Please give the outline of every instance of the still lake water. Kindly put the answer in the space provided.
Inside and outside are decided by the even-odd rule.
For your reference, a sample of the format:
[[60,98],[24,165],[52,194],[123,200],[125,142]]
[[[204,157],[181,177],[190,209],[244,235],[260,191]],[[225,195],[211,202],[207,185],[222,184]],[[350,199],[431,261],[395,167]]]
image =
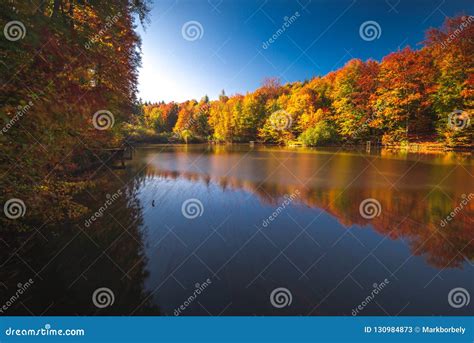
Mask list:
[[[442,225],[442,220],[474,192],[474,164],[470,155],[449,154],[439,155],[408,154],[385,151],[362,152],[296,148],[192,145],[188,146],[150,146],[137,149],[134,157],[122,170],[103,167],[96,175],[97,186],[84,192],[81,199],[93,212],[99,210],[109,198],[113,200],[100,218],[85,226],[88,216],[77,222],[43,226],[19,236],[2,238],[0,301],[5,302],[16,292],[18,282],[23,284],[31,278],[35,283],[4,313],[11,315],[175,315],[178,309],[181,315],[352,315],[359,305],[358,315],[472,315],[473,302],[457,309],[448,303],[448,293],[460,286],[474,297],[474,200],[467,202],[452,220]],[[108,287],[115,296],[111,306],[99,310],[92,302],[92,294],[100,287]],[[286,302],[283,307],[272,305],[271,294],[276,288],[285,288]],[[375,213],[361,213],[360,204],[366,199],[373,199]]]

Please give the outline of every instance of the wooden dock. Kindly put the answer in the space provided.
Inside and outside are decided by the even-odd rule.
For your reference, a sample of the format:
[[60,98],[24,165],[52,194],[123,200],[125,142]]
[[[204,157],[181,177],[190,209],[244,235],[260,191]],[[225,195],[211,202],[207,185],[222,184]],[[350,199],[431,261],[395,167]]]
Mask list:
[[125,160],[133,160],[134,148],[131,144],[125,144],[121,146],[113,148],[105,148],[100,150],[100,153],[105,156],[106,163],[109,163],[116,168],[115,162],[120,161],[120,168],[125,168]]

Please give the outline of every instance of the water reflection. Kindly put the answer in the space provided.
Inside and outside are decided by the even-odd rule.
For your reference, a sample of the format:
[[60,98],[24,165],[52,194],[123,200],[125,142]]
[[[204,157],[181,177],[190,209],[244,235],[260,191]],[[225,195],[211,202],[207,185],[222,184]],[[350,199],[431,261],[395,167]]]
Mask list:
[[[79,221],[32,226],[30,232],[2,235],[0,299],[9,300],[19,284],[33,277],[35,284],[4,314],[85,315],[295,315],[351,315],[354,308],[364,300],[376,284],[390,280],[381,293],[358,315],[469,315],[469,307],[454,309],[447,302],[447,295],[454,287],[464,287],[473,294],[473,201],[468,202],[445,226],[440,224],[463,200],[463,194],[474,193],[472,180],[473,164],[469,155],[449,154],[432,156],[380,151],[370,154],[329,150],[314,150],[237,146],[207,146],[160,146],[140,148],[124,170],[103,170],[94,180],[95,184],[75,200],[88,206],[92,212]],[[99,310],[91,300],[92,293],[99,287],[109,287],[115,294],[115,304]],[[288,288],[294,298],[290,307],[274,308],[268,296],[278,287]],[[380,215],[370,220],[360,216],[359,205],[366,198],[378,199],[382,209]],[[181,206],[188,199],[197,199],[203,204],[203,213],[192,220],[182,215]],[[119,189],[122,193],[100,218],[87,227],[83,223]]]
[[[472,198],[463,193],[453,199],[452,204],[437,200],[445,197],[442,192],[427,198],[432,200],[432,204],[424,200],[425,196],[416,191],[402,192],[394,190],[378,192],[362,191],[358,189],[338,190],[316,190],[304,187],[276,184],[265,182],[261,184],[224,177],[214,179],[207,175],[189,173],[167,172],[151,168],[147,170],[149,177],[158,177],[164,180],[176,180],[183,179],[193,182],[201,182],[209,187],[211,183],[218,184],[222,191],[229,190],[243,190],[255,194],[262,203],[277,207],[288,197],[296,192],[298,196],[294,203],[312,208],[321,209],[337,219],[344,227],[349,228],[355,225],[367,228],[372,228],[384,235],[389,235],[391,239],[409,239],[411,253],[426,256],[427,262],[438,268],[451,267],[460,267],[466,258],[472,262],[474,258],[472,225],[473,207],[470,201],[463,208],[465,213],[460,213],[454,222],[450,223],[447,229],[443,230],[443,221],[455,207]],[[383,210],[380,215],[370,219],[364,219],[359,212],[359,204],[366,198],[375,198],[381,202]]]
[[[177,306],[192,293],[194,284],[209,277],[215,277],[214,291],[202,295],[199,303],[186,310],[183,314],[223,314],[349,314],[357,299],[364,299],[369,286],[390,277],[393,286],[377,299],[383,310],[375,304],[363,314],[397,313],[403,309],[404,314],[451,313],[444,299],[446,287],[459,283],[472,287],[472,217],[473,207],[471,202],[443,229],[440,222],[460,203],[468,190],[465,180],[470,180],[471,162],[454,155],[449,159],[423,155],[403,156],[385,152],[375,155],[362,155],[356,152],[334,154],[330,151],[289,151],[276,148],[218,147],[192,147],[147,148],[139,151],[133,169],[141,170],[138,195],[145,209],[155,199],[157,207],[145,212],[143,230],[146,234],[149,277],[145,285],[165,314],[172,315]],[[276,311],[267,300],[272,289],[283,284],[299,294],[291,308]],[[204,205],[204,215],[190,222],[180,214],[181,204],[188,198],[198,198]],[[381,215],[368,221],[360,215],[359,205],[365,198],[376,198],[382,207]],[[284,202],[285,197],[296,192],[299,196],[263,231],[262,223]],[[443,275],[443,286],[438,283],[438,275]]]
[[[87,189],[78,201],[85,204],[91,208],[90,216],[108,199],[107,194],[111,195],[122,189],[124,193],[90,226],[85,225],[86,218],[76,222],[58,223],[48,222],[39,225],[30,224],[31,230],[24,232],[2,232],[0,256],[0,303],[8,305],[2,315],[121,315],[130,313],[135,310],[138,315],[159,314],[159,308],[149,301],[148,295],[144,289],[144,282],[147,277],[146,262],[143,256],[143,238],[138,229],[142,221],[141,210],[134,183],[124,184],[128,179],[127,170],[113,173],[109,172],[96,180],[95,186]],[[107,287],[113,291],[115,298],[113,306],[100,309],[93,305],[92,296],[95,290],[102,287]],[[15,300],[16,291],[19,283],[24,283],[31,278],[34,284]],[[138,304],[142,305],[137,309]]]

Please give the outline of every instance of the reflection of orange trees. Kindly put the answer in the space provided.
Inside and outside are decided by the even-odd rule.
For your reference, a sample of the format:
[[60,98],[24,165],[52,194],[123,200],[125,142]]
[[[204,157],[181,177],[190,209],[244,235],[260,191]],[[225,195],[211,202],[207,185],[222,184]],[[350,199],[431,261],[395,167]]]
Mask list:
[[[474,260],[474,250],[472,226],[472,220],[474,212],[474,202],[470,202],[446,227],[442,228],[440,223],[461,201],[461,194],[451,194],[451,201],[444,192],[435,189],[428,195],[415,189],[402,191],[386,188],[365,188],[351,187],[347,189],[323,187],[313,188],[291,185],[268,183],[259,184],[251,181],[228,177],[217,177],[205,176],[195,173],[185,173],[161,171],[149,166],[146,172],[147,176],[152,177],[156,176],[173,179],[182,178],[195,182],[202,182],[206,184],[215,183],[224,189],[242,189],[257,195],[262,202],[273,205],[277,205],[280,199],[286,194],[291,194],[297,190],[301,193],[294,203],[314,208],[319,207],[334,217],[347,228],[353,225],[365,226],[370,225],[379,233],[392,239],[406,239],[409,243],[413,255],[425,255],[426,260],[432,265],[438,268],[451,267],[460,267],[465,259]],[[359,204],[366,198],[376,198],[381,204],[382,208],[381,215],[369,220],[362,217],[359,211]]]
[[[1,237],[8,243],[8,249],[0,249],[0,260],[6,263],[2,266],[2,282],[10,289],[15,289],[19,279],[26,280],[32,276],[32,270],[36,271],[35,287],[31,288],[31,297],[24,300],[26,307],[18,306],[9,309],[9,315],[28,315],[32,313],[41,313],[47,309],[47,315],[130,315],[133,310],[135,315],[158,315],[159,311],[145,286],[147,275],[147,259],[144,249],[141,227],[142,221],[140,204],[137,198],[135,184],[130,184],[129,188],[123,188],[123,183],[110,172],[97,180],[94,187],[88,187],[87,192],[82,192],[77,200],[86,204],[90,210],[85,218],[101,207],[107,199],[106,194],[113,194],[122,188],[124,195],[116,199],[99,218],[86,228],[83,220],[78,220],[76,224],[69,222],[41,226],[41,231],[36,234],[15,232]],[[93,291],[100,287],[110,288],[115,294],[114,305],[98,311],[91,299]],[[20,251],[21,259],[14,257],[14,251]],[[115,171],[116,175],[123,176],[124,171]],[[44,207],[46,213],[51,212]]]

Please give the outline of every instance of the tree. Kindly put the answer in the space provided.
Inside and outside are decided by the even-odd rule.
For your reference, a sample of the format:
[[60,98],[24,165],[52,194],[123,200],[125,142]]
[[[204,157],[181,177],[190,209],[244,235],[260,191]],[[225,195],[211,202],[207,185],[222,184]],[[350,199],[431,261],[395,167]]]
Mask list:
[[338,142],[338,135],[336,130],[334,126],[329,122],[325,121],[321,121],[315,126],[310,128],[305,131],[300,135],[299,139],[304,145],[309,146],[318,146],[325,145]]
[[[67,192],[62,185],[64,180],[98,162],[96,157],[105,158],[98,150],[104,147],[119,145],[123,138],[121,130],[122,124],[130,119],[136,104],[137,69],[140,64],[140,40],[134,30],[136,25],[135,18],[145,23],[149,9],[147,0],[90,1],[56,0],[42,2],[36,7],[27,2],[0,1],[0,15],[2,23],[21,22],[24,28],[16,23],[20,35],[18,40],[0,39],[1,56],[0,74],[4,84],[0,97],[0,117],[4,123],[16,122],[8,130],[0,135],[1,167],[10,169],[0,181],[0,185],[6,197],[19,193],[23,194],[23,200],[29,204],[30,213],[34,213],[36,208],[46,208],[41,204],[54,202],[56,206],[48,206],[57,217],[80,215],[71,205],[64,209],[65,204],[72,204]],[[18,106],[27,111],[18,117]],[[96,129],[97,124],[105,124],[105,130]],[[28,114],[29,120],[18,120]]]
[[339,127],[339,133],[344,137],[351,140],[358,139],[359,137],[368,135],[368,129],[361,130],[361,126],[370,118],[372,113],[371,102],[375,97],[377,75],[379,67],[377,62],[373,61],[363,62],[357,59],[353,59],[346,64],[343,68],[336,72],[332,95],[336,121]]
[[404,50],[390,54],[382,60],[376,93],[376,98],[373,102],[373,108],[376,118],[370,125],[379,127],[385,132],[383,142],[408,140],[410,136],[417,137],[429,135],[435,131],[433,125],[434,119],[432,105],[432,94],[434,90],[434,68],[426,50],[414,51],[406,47]]
[[448,145],[472,145],[474,130],[473,125],[467,125],[468,120],[466,116],[464,127],[461,131],[448,124],[448,119],[453,117],[454,111],[464,111],[465,115],[473,117],[470,112],[474,107],[474,48],[471,40],[474,35],[474,26],[469,21],[472,17],[461,16],[454,18],[447,18],[441,29],[432,29],[428,31],[426,40],[427,48],[431,58],[434,62],[436,73],[436,90],[433,95],[433,108],[438,120],[436,127],[438,132]]

